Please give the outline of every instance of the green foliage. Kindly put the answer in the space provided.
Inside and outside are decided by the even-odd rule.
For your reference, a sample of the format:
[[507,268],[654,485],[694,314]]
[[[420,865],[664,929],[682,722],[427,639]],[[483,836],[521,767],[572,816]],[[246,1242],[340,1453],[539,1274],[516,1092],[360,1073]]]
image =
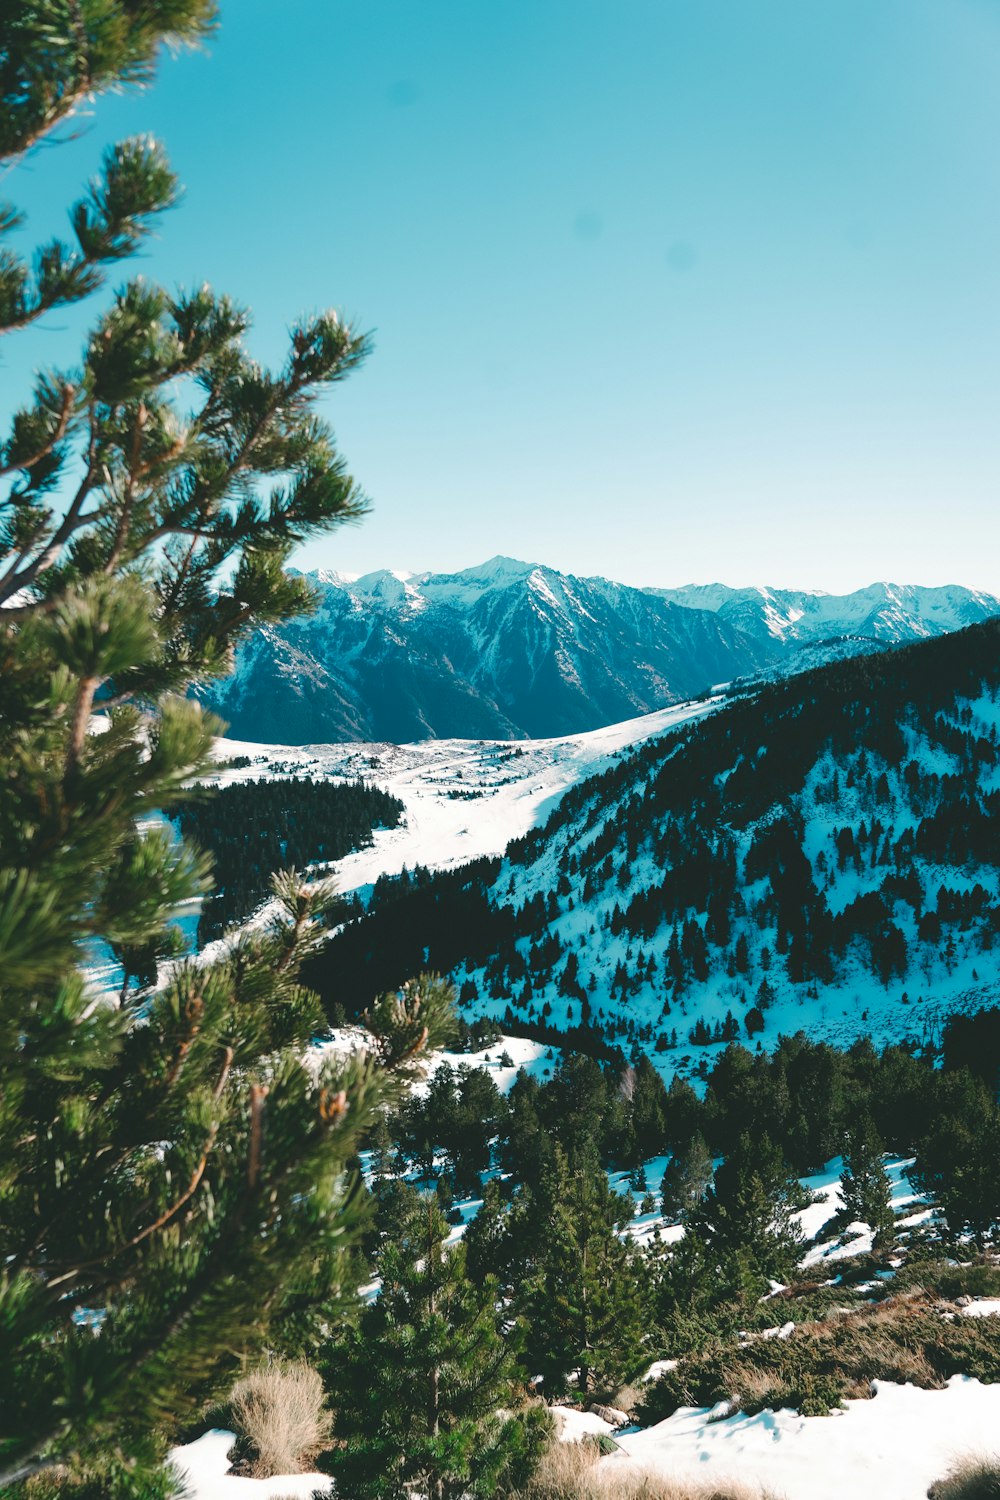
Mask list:
[[522,1312],[527,1328],[528,1364],[544,1379],[546,1393],[562,1391],[575,1371],[578,1390],[611,1393],[641,1364],[648,1323],[640,1258],[618,1231],[632,1216],[632,1201],[613,1194],[595,1158],[584,1151],[571,1162],[558,1147],[552,1163],[526,1208],[527,1237],[534,1250],[527,1277],[515,1291],[514,1305]]
[[939,1204],[950,1231],[956,1235],[968,1230],[981,1247],[1000,1220],[1000,1110],[990,1090],[966,1072],[949,1075],[944,1082],[942,1103],[948,1105],[931,1119],[918,1156],[915,1181]]
[[38,1475],[23,1487],[0,1487],[1,1500],[14,1500],[15,1493],[25,1500],[173,1500],[184,1495],[184,1487],[178,1475],[168,1466],[164,1465],[147,1474],[136,1472],[135,1466],[118,1454],[98,1458],[88,1465]]
[[129,0],[113,4],[106,0],[26,0],[4,16],[0,59],[0,155],[10,156],[24,151],[70,114],[90,95],[126,85],[142,85],[152,82],[158,53],[163,45],[195,44],[209,34],[215,22],[216,7],[212,0],[158,0],[152,4]]
[[801,1238],[791,1216],[802,1204],[802,1190],[775,1145],[765,1136],[742,1135],[733,1153],[724,1160],[703,1200],[690,1216],[691,1227],[706,1245],[707,1259],[733,1288],[750,1296],[764,1293],[770,1280],[780,1280],[793,1270],[800,1250]]
[[[305,1348],[355,1294],[357,1247],[370,1210],[355,1167],[358,1143],[449,1029],[450,991],[428,978],[372,1004],[370,1051],[306,1065],[305,1052],[326,1023],[298,968],[324,939],[330,891],[287,870],[275,879],[275,919],[210,963],[186,962],[152,988],[158,960],[175,952],[174,910],[206,888],[205,862],[154,818],[208,771],[217,722],[186,694],[227,669],[241,632],[308,607],[308,591],[282,567],[292,545],[360,514],[364,502],[315,406],[322,392],[360,366],[368,341],[328,311],[293,327],[283,367],[267,373],[246,352],[247,314],[208,288],[174,293],[136,279],[123,285],[98,318],[75,371],[41,375],[0,450],[0,874],[0,1486],[47,1485],[57,1464],[67,1464],[80,1493],[156,1494],[166,1436],[227,1378],[239,1356],[272,1341]],[[0,19],[0,155],[17,156],[90,95],[117,84],[148,81],[161,42],[198,40],[214,21],[209,0],[29,0]],[[106,268],[135,251],[176,190],[160,146],[145,140],[119,144],[70,215],[76,244],[43,246],[30,266],[0,246],[0,332],[18,328],[96,289]],[[124,974],[119,1002],[94,990],[80,967],[98,951],[117,956]]]
[[951,1262],[939,1263],[933,1267],[919,1263],[909,1266],[910,1273],[918,1278],[922,1285],[935,1288],[943,1296],[954,1301],[960,1296],[995,1298],[1000,1296],[1000,1265],[993,1261],[977,1260],[964,1265],[957,1265]]
[[479,1192],[480,1175],[489,1168],[491,1161],[491,1144],[506,1114],[505,1103],[489,1074],[483,1070],[460,1066],[456,1071],[446,1064],[437,1069],[425,1095],[412,1097],[405,1102],[396,1121],[396,1136],[403,1156],[418,1165],[425,1174],[430,1172],[437,1149],[443,1152],[456,1187],[460,1192]]
[[846,1144],[841,1187],[846,1222],[862,1221],[873,1231],[875,1244],[881,1242],[892,1230],[894,1223],[889,1180],[882,1161],[882,1145],[870,1121],[862,1121],[851,1133]]
[[686,1148],[672,1157],[664,1173],[662,1191],[662,1205],[664,1217],[685,1223],[702,1201],[712,1181],[714,1168],[712,1157],[701,1133],[696,1133]]
[[445,1248],[448,1227],[433,1197],[411,1201],[378,1258],[382,1290],[345,1342],[327,1351],[325,1370],[335,1412],[336,1445],[326,1459],[339,1493],[349,1500],[365,1497],[398,1497],[418,1491],[437,1500],[456,1500],[463,1495],[488,1495],[524,1483],[533,1468],[547,1430],[540,1409],[527,1407],[517,1381],[516,1346],[498,1303],[498,1287],[491,1279],[473,1282],[467,1274],[463,1247]]

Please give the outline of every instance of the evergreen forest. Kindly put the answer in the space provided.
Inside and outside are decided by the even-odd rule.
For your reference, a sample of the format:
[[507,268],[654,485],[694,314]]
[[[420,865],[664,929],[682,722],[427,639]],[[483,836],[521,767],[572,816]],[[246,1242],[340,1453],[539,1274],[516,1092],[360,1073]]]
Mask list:
[[198,929],[199,947],[218,937],[228,928],[245,921],[270,894],[272,875],[282,870],[328,865],[371,843],[373,829],[396,827],[403,810],[399,800],[365,782],[337,783],[305,777],[290,777],[277,780],[258,778],[213,788],[210,796],[184,804],[175,813],[181,836],[211,856],[214,887],[205,899]]

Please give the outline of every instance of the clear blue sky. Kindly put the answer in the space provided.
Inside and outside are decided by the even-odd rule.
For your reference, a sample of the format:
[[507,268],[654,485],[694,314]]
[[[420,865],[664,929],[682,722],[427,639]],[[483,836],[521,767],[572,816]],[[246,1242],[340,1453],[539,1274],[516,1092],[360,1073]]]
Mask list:
[[[343,448],[375,506],[367,521],[306,551],[304,566],[459,569],[499,552],[634,583],[761,582],[845,590],[879,578],[1000,588],[1000,4],[989,0],[224,0],[220,33],[205,54],[166,59],[152,91],[98,102],[88,129],[70,145],[38,152],[2,186],[29,209],[38,233],[51,233],[108,139],[144,129],[163,137],[187,192],[142,266],[145,274],[187,284],[207,279],[255,308],[254,351],[278,359],[287,322],[301,310],[336,304],[376,333],[371,363],[327,403]],[[79,322],[65,314],[10,350],[0,374],[9,399],[28,361],[70,362]]]

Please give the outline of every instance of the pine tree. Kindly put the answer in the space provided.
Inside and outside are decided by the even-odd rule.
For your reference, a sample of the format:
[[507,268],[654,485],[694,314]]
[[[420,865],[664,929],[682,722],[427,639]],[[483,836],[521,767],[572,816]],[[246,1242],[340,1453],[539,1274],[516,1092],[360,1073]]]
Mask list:
[[894,1224],[890,1184],[882,1159],[882,1145],[870,1120],[861,1123],[848,1137],[844,1153],[844,1170],[841,1181],[841,1193],[848,1222],[860,1221],[867,1224],[872,1231],[876,1245],[892,1231]]
[[[285,366],[270,375],[245,352],[246,313],[208,288],[174,294],[138,278],[123,285],[98,317],[77,370],[40,375],[0,453],[0,771],[0,1488],[50,1467],[118,1452],[137,1483],[156,1466],[167,1430],[222,1381],[240,1354],[272,1336],[307,1343],[317,1308],[330,1309],[352,1274],[365,1194],[349,1165],[394,1080],[398,1089],[423,1048],[443,1037],[450,1000],[440,983],[426,980],[376,1005],[370,1053],[304,1068],[303,1052],[327,1026],[316,999],[295,980],[300,962],[320,942],[328,891],[286,871],[275,886],[275,920],[210,963],[186,962],[155,992],[147,989],[159,958],[174,951],[173,910],[206,887],[205,861],[151,819],[207,768],[217,722],[186,694],[197,683],[228,670],[241,633],[309,606],[308,590],[282,570],[290,547],[362,512],[363,500],[315,407],[319,394],[360,365],[369,344],[331,312],[295,326]],[[89,96],[114,83],[147,81],[162,39],[196,40],[214,20],[210,0],[99,1],[30,0],[0,17],[0,152],[11,162]],[[71,213],[74,244],[46,244],[28,264],[7,244],[0,255],[0,332],[11,332],[95,291],[108,268],[134,252],[177,191],[162,148],[145,138],[118,144]],[[96,995],[80,964],[96,943],[120,958],[121,1000]],[[0,236],[18,222],[7,210]]]
[[952,1234],[971,1233],[979,1250],[995,1233],[1000,1220],[1000,1113],[990,1090],[965,1070],[943,1076],[935,1117],[920,1143],[913,1180],[937,1204]]
[[368,1147],[370,1151],[370,1167],[373,1178],[377,1181],[389,1175],[393,1142],[384,1110],[377,1115],[368,1139]]
[[713,1171],[713,1160],[703,1136],[696,1132],[685,1149],[673,1155],[664,1172],[662,1187],[662,1206],[665,1217],[684,1223],[703,1199],[712,1181]]
[[328,1457],[338,1494],[349,1500],[422,1494],[433,1500],[455,1500],[464,1495],[492,1495],[501,1486],[517,1485],[530,1473],[546,1431],[539,1408],[528,1408],[518,1380],[515,1345],[498,1306],[498,1284],[490,1277],[473,1282],[466,1273],[464,1246],[445,1247],[448,1228],[433,1198],[423,1198],[407,1212],[379,1259],[382,1290],[346,1341],[328,1351],[325,1368],[335,1411],[336,1446]]
[[558,1147],[552,1169],[547,1173],[536,1202],[535,1242],[539,1247],[534,1267],[515,1299],[526,1320],[528,1360],[533,1373],[542,1374],[547,1392],[561,1390],[575,1373],[579,1390],[613,1390],[641,1360],[646,1325],[643,1287],[639,1259],[634,1249],[617,1231],[634,1216],[632,1201],[613,1194],[595,1156],[584,1152],[572,1164]]
[[792,1215],[801,1205],[801,1188],[778,1150],[766,1136],[741,1135],[735,1150],[720,1165],[702,1203],[691,1216],[691,1230],[704,1241],[710,1258],[735,1293],[754,1297],[765,1290],[768,1282],[788,1275],[794,1267],[802,1239]]

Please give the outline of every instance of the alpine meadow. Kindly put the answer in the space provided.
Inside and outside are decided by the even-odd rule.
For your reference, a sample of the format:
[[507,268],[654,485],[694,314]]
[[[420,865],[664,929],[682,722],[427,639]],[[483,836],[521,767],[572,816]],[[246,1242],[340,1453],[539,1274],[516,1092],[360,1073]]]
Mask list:
[[996,566],[999,18],[977,0],[848,0],[822,11],[784,0],[696,6],[652,0],[515,0],[507,7],[352,0],[17,0],[0,11],[0,1217],[0,1498],[31,1500],[983,1500],[1000,1492],[1000,589]]

